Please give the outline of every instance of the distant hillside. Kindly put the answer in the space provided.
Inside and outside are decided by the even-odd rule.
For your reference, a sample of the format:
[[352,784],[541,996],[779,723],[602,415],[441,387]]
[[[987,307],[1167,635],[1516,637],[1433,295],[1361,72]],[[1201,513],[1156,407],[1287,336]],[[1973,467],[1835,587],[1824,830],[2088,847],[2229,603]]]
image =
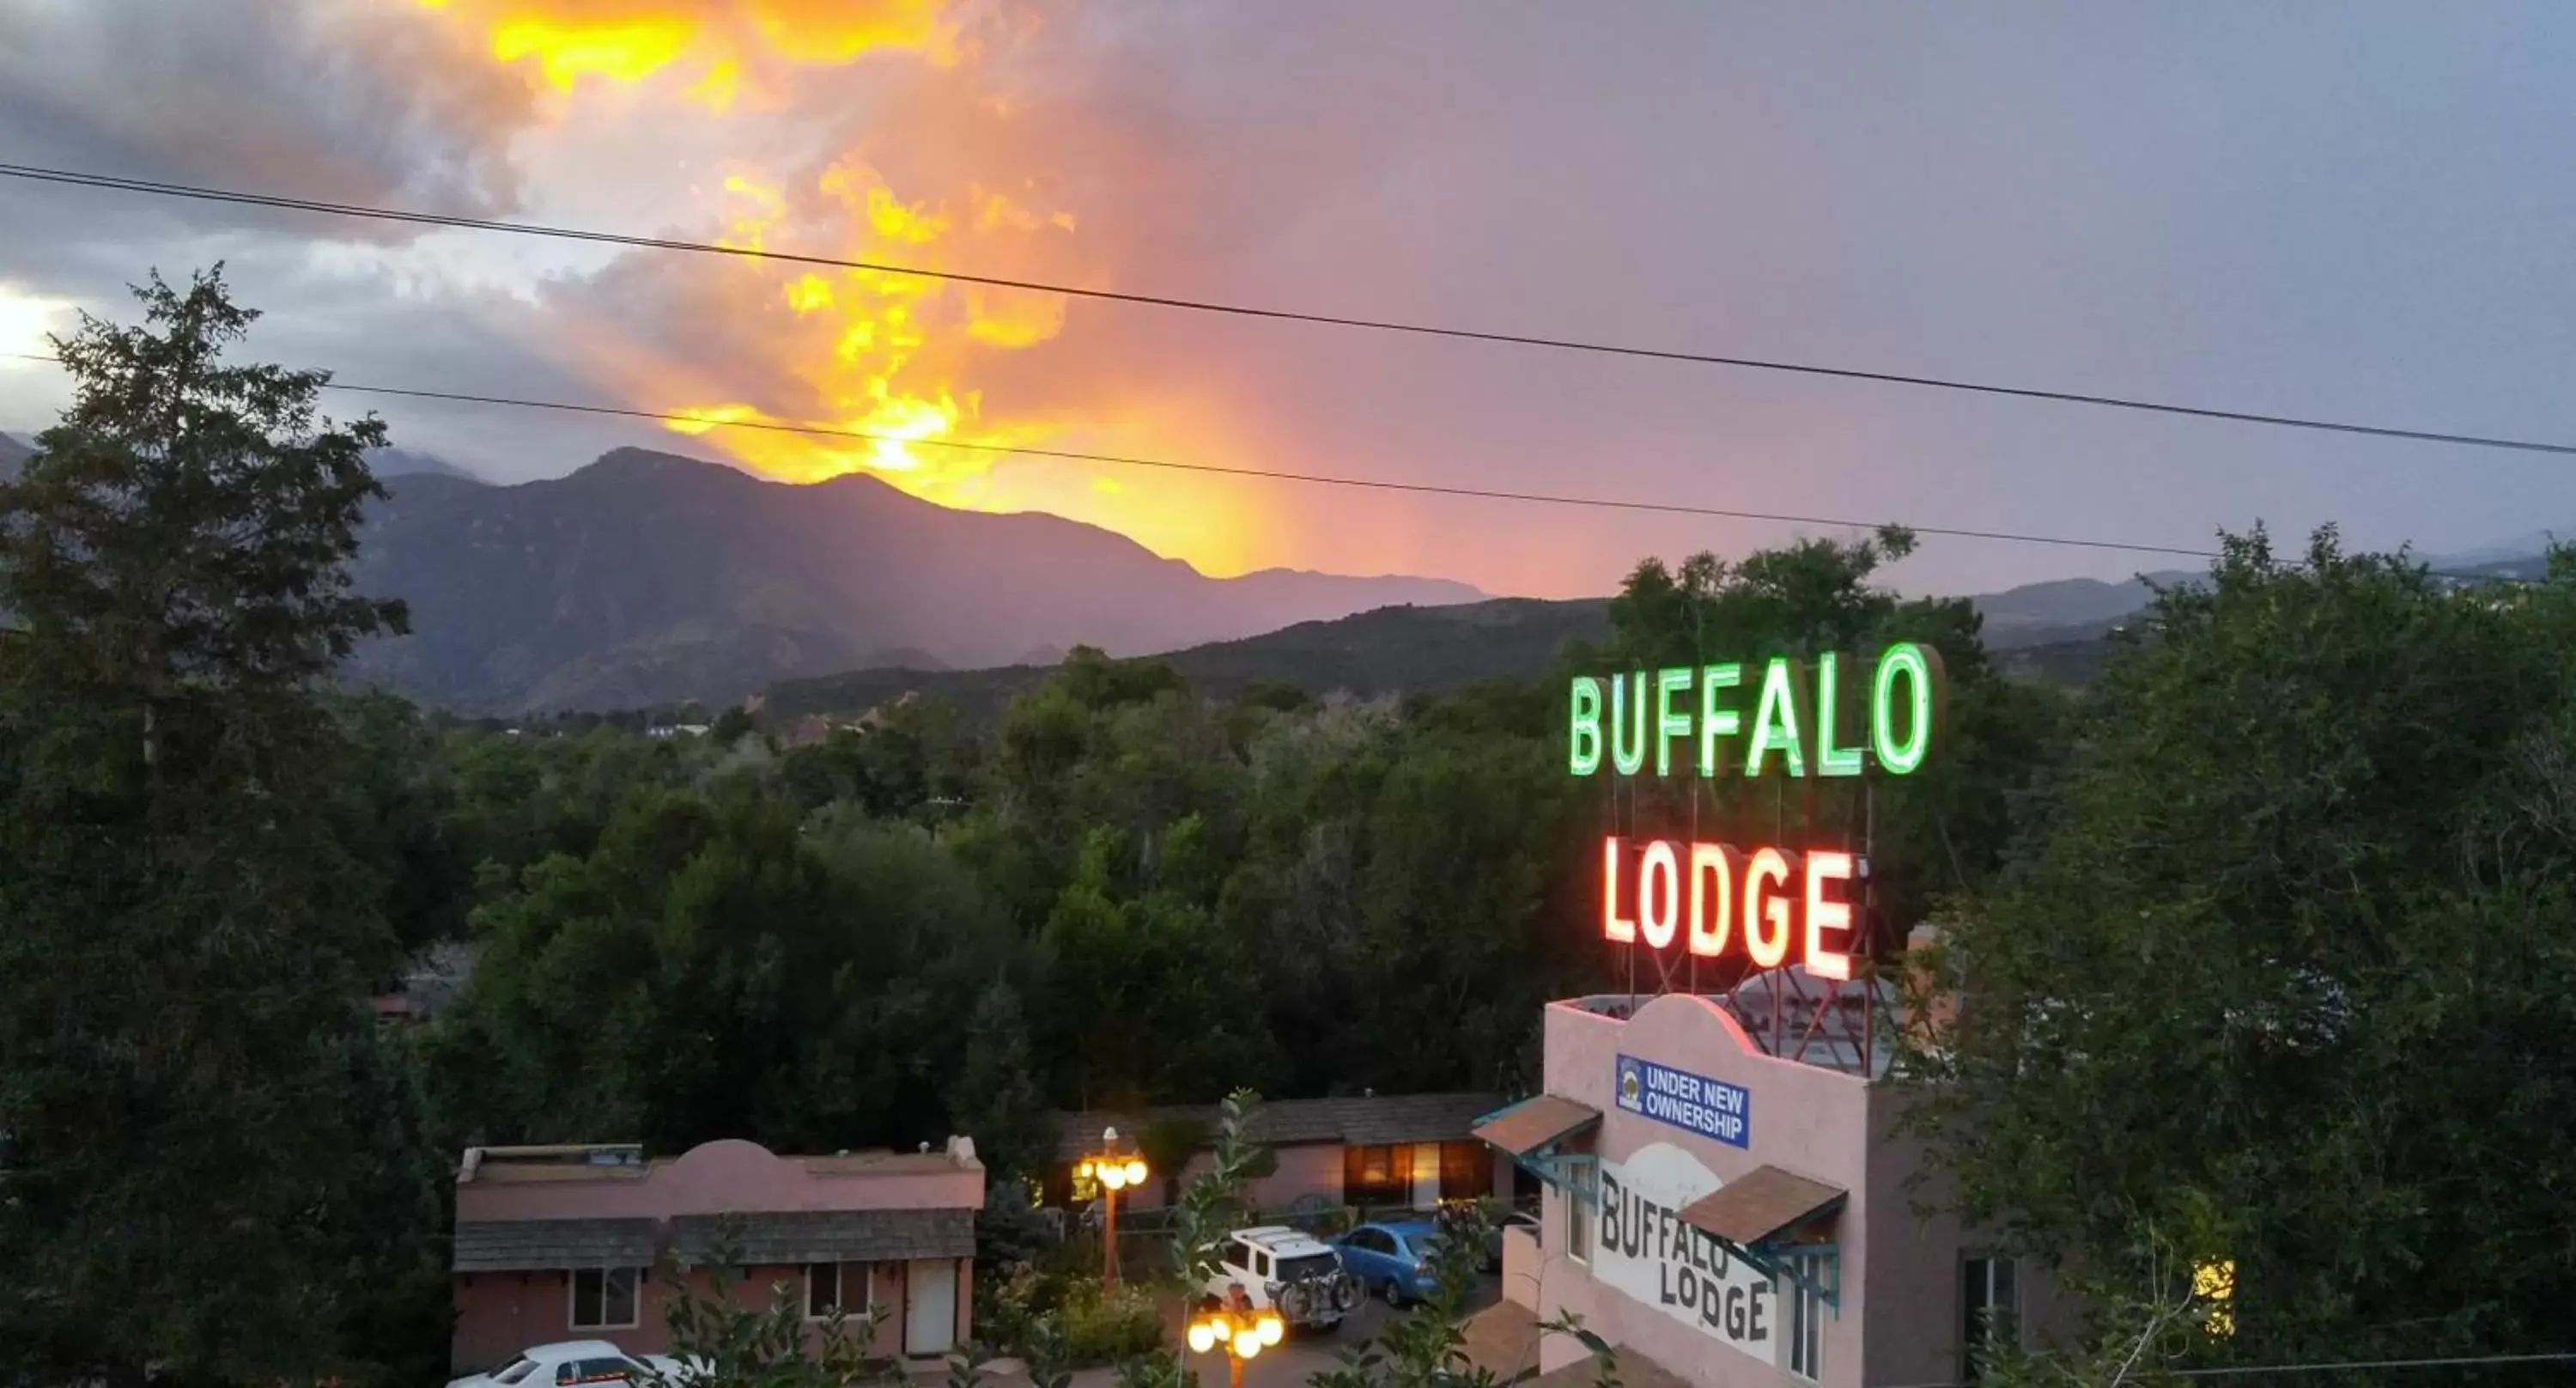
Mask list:
[[368,466],[380,478],[417,475],[435,475],[480,483],[484,480],[466,469],[433,455],[394,447],[369,450],[367,457]]
[[[1331,621],[1305,622],[1263,635],[1184,649],[1161,656],[1200,694],[1228,699],[1259,683],[1283,683],[1316,695],[1339,691],[1364,696],[1400,691],[1442,691],[1497,677],[1532,678],[1551,668],[1568,641],[1608,635],[1606,599],[1559,601],[1501,599],[1457,606],[1383,608]],[[786,722],[814,714],[854,715],[910,692],[948,700],[973,719],[995,712],[1013,696],[1043,684],[1051,667],[1023,664],[996,669],[937,672],[883,668],[781,683],[767,692],[762,708],[767,716]]]
[[[1170,653],[1162,657],[1200,694],[1229,699],[1253,684],[1281,683],[1315,695],[1334,693],[1441,692],[1489,678],[1530,678],[1547,672],[1569,641],[1608,638],[1608,600],[1502,600],[1434,608],[1393,607]],[[2112,647],[2103,635],[2144,602],[2145,588],[2132,584],[2139,602],[2127,607],[2097,592],[2122,586],[2075,580],[2039,584],[1973,599],[1982,609],[1991,603],[2007,615],[2000,623],[1989,616],[1986,639],[2007,676],[2079,684],[2092,679]],[[1012,696],[1041,686],[1055,659],[984,670],[869,669],[781,683],[766,693],[763,711],[784,722],[815,714],[853,716],[910,692],[945,699],[973,719],[997,712]],[[2112,614],[2060,625],[2040,625],[2039,617],[2067,617],[2089,612]]]
[[895,662],[977,668],[1081,643],[1125,656],[1187,647],[1396,604],[1472,603],[1485,595],[1463,584],[1412,578],[1354,578],[1279,570],[1215,579],[1106,530],[1048,515],[971,513],[933,506],[865,475],[794,487],[677,455],[625,448],[561,479],[498,487],[432,470],[392,476],[367,525],[354,571],[360,590],[409,602],[414,635],[364,648],[352,674],[465,714],[731,702],[784,679]]
[[34,451],[30,445],[9,434],[0,433],[0,478],[15,477],[26,459],[32,456]]
[[2165,571],[2118,583],[2086,578],[2045,581],[1973,598],[1984,620],[1984,631],[1990,648],[2047,643],[2070,631],[2099,631],[2147,607],[2154,597],[2148,583],[2170,586],[2199,576],[2185,571]]

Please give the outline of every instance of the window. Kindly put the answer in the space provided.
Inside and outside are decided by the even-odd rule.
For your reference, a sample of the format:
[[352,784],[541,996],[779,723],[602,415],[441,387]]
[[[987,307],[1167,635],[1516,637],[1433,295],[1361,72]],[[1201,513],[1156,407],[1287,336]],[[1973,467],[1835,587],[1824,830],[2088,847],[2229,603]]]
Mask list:
[[1785,1338],[1786,1367],[1792,1375],[1812,1381],[1821,1378],[1822,1327],[1828,1313],[1821,1292],[1814,1289],[1825,1285],[1830,1277],[1826,1256],[1812,1254],[1785,1259],[1785,1268],[1798,1274],[1795,1279],[1784,1275],[1780,1280],[1781,1299],[1787,1303]]
[[1592,1240],[1592,1224],[1598,1213],[1597,1188],[1597,1168],[1588,1160],[1574,1166],[1572,1179],[1559,1201],[1565,1212],[1567,1254],[1574,1261],[1587,1263],[1591,1260]]
[[1491,1148],[1480,1142],[1443,1142],[1440,1147],[1440,1198],[1445,1201],[1482,1199],[1493,1193],[1495,1159]]
[[630,1382],[636,1377],[634,1363],[622,1357],[587,1359],[563,1364],[557,1371],[556,1384],[571,1388],[587,1385]]
[[1980,1382],[1994,1350],[2019,1345],[2020,1307],[2016,1259],[2004,1257],[1983,1256],[1966,1258],[1963,1264],[1962,1378],[1969,1383]]
[[2195,1270],[2193,1297],[2206,1307],[2204,1323],[2210,1334],[2221,1337],[2232,1336],[2234,1327],[2232,1305],[2232,1296],[2235,1277],[2233,1260],[2229,1259],[2201,1264]]
[[641,1271],[634,1268],[588,1268],[575,1270],[571,1276],[571,1302],[570,1325],[572,1329],[599,1329],[632,1328],[638,1324],[638,1289]]
[[494,1382],[505,1385],[517,1385],[529,1376],[538,1366],[533,1360],[522,1357],[494,1375]]
[[1394,1205],[1410,1207],[1413,1197],[1413,1148],[1409,1145],[1383,1145],[1345,1148],[1345,1202],[1352,1205]]
[[1237,1239],[1228,1242],[1226,1260],[1229,1265],[1249,1270],[1252,1266],[1252,1254],[1249,1245]]
[[808,1320],[822,1320],[843,1309],[842,1296],[842,1266],[836,1263],[809,1264],[805,1270],[806,1286],[805,1313]]
[[1363,1228],[1350,1235],[1350,1242],[1363,1251],[1374,1253],[1390,1254],[1394,1251],[1392,1237],[1381,1229]]
[[1276,1280],[1285,1285],[1316,1277],[1331,1276],[1338,1268],[1338,1260],[1329,1252],[1289,1258],[1279,1260]]

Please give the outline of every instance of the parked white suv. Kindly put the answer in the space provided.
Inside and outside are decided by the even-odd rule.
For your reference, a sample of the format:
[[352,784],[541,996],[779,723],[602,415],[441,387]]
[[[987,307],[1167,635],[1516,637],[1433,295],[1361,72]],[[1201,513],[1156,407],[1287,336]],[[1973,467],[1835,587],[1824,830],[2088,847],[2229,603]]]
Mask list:
[[1201,1289],[1204,1297],[1228,1309],[1242,1311],[1274,1310],[1293,1328],[1331,1330],[1360,1302],[1361,1284],[1345,1270],[1335,1249],[1287,1226],[1263,1226],[1234,1231],[1217,1249],[1217,1267]]

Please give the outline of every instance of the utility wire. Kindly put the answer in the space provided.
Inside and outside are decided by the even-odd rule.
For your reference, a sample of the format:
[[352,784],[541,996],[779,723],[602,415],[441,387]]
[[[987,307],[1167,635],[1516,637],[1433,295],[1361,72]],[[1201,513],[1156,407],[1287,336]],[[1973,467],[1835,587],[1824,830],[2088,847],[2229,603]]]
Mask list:
[[[2299,1373],[2439,1367],[2462,1367],[2569,1362],[2576,1361],[2576,1351],[2562,1352],[2370,1361],[2317,1361],[2247,1366],[2232,1366],[2167,1370],[2172,1376],[2190,1378],[2228,1378],[2254,1374]],[[1974,1388],[1974,1385],[1946,1382],[1901,1385],[1897,1388]]]
[[[589,404],[327,381],[323,388],[348,393],[510,407],[651,421],[755,430],[1017,456],[1430,495],[1828,527],[1872,529],[1888,522],[1731,509],[1629,499],[1534,493],[1293,472],[1088,452],[936,439],[919,439],[831,426],[735,419]],[[2209,559],[2216,551],[2075,537],[1906,524],[1914,533],[1944,537]],[[56,356],[9,352],[19,359],[60,364]]]
[[1101,289],[827,256],[341,203],[2,163],[0,176],[56,184],[355,218],[849,269],[1245,318],[1693,364],[1719,366],[1971,393],[2238,423],[2491,449],[2576,456],[2576,444],[2360,424],[2319,418],[2206,408],[2132,398],[2001,385],[1967,380],[1469,329]]
[[[938,439],[918,439],[832,426],[721,418],[716,416],[414,388],[366,385],[325,380],[321,388],[349,393],[518,408],[648,421],[774,432],[1052,460],[1071,461],[1396,492],[1534,504],[1868,530],[1893,523],[1919,535],[2201,559],[2221,557],[2213,550],[2026,532],[2010,532],[1722,508],[1618,498],[1520,492],[1195,463],[1123,455]],[[2515,584],[2523,581],[2502,575],[2427,570],[2431,576],[2462,582]],[[0,353],[8,358],[61,365],[57,356],[27,353]]]

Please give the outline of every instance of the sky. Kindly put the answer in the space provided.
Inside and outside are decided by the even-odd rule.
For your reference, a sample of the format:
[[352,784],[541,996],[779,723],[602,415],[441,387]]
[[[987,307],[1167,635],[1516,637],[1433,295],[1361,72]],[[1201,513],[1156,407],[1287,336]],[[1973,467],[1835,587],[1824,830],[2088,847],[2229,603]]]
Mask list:
[[[814,254],[1066,285],[2456,432],[2576,441],[2576,295],[2565,231],[2576,222],[2576,10],[2561,3],[1961,4],[1299,0],[227,0],[0,0],[0,162]],[[671,449],[798,481],[860,469],[947,505],[1073,515],[1220,575],[1268,567],[1433,575],[1531,597],[1605,593],[1643,555],[1740,554],[1803,533],[1789,525],[1389,493],[935,447],[937,439],[1297,472],[2199,548],[2258,521],[2291,538],[2332,521],[2352,546],[2453,551],[2576,524],[2576,468],[2562,458],[2215,423],[1876,384],[1257,321],[867,272],[416,227],[0,180],[0,353],[34,351],[84,311],[130,321],[129,282],[224,262],[238,299],[265,312],[247,350],[347,381],[861,430],[887,443],[374,398],[396,441],[509,484],[560,475],[623,443]],[[1958,592],[2175,566],[2169,558],[1934,536],[1890,577],[1909,592]],[[66,400],[56,369],[0,356],[0,429],[40,427]]]

